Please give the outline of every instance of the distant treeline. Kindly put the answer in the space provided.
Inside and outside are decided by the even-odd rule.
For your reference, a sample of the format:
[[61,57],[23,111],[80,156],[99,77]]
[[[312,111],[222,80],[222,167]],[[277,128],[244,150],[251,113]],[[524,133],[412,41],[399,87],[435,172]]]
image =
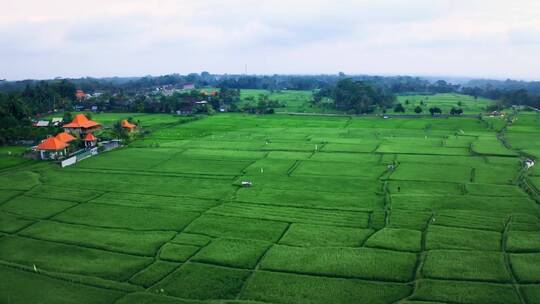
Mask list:
[[[461,85],[448,82],[444,80],[430,81],[418,77],[402,76],[393,76],[389,77],[360,75],[350,76],[342,73],[334,75],[273,75],[269,76],[247,75],[217,75],[205,72],[198,74],[136,77],[59,79],[49,80],[0,81],[0,137],[6,139],[34,137],[34,131],[22,132],[29,124],[29,118],[38,114],[48,113],[55,110],[72,110],[83,105],[84,109],[94,105],[100,110],[158,113],[169,113],[177,111],[196,112],[210,112],[225,109],[229,111],[243,111],[255,113],[269,113],[280,104],[261,95],[256,104],[241,108],[238,103],[240,99],[240,89],[263,89],[272,91],[287,90],[310,90],[314,91],[313,104],[317,104],[324,100],[331,100],[330,105],[336,109],[352,113],[364,113],[372,111],[376,108],[390,108],[395,101],[395,94],[416,94],[461,93],[477,97],[485,97],[499,101],[498,106],[525,105],[540,108],[540,82],[481,80],[473,80]],[[193,84],[198,88],[212,87],[220,89],[216,93],[210,96],[200,91],[178,91],[186,84]],[[79,89],[87,93],[100,93],[89,99],[77,100],[74,93]],[[203,100],[209,101],[205,106],[196,102]]]
[[[471,80],[463,84],[454,84],[444,80],[432,81],[419,77],[401,76],[392,76],[346,75],[342,73],[334,75],[220,75],[203,72],[199,74],[193,73],[187,75],[173,74],[161,76],[99,78],[85,78],[39,81],[35,80],[11,81],[0,81],[0,92],[8,93],[13,92],[21,92],[30,87],[40,86],[46,89],[45,83],[54,86],[59,83],[68,82],[78,89],[82,89],[85,93],[106,92],[112,95],[120,93],[125,94],[147,92],[160,87],[180,87],[185,84],[191,83],[198,87],[212,87],[236,89],[295,90],[312,90],[327,89],[336,85],[338,81],[349,78],[355,81],[362,81],[383,89],[387,92],[395,94],[418,93],[424,93],[428,94],[453,92],[490,98],[501,101],[502,105],[516,104],[540,107],[540,81],[531,82],[511,80],[502,81],[494,80]],[[75,89],[71,86],[69,90]]]
[[[296,90],[310,90],[321,89],[335,85],[339,80],[350,78],[356,81],[363,81],[382,86],[394,93],[417,92],[436,93],[456,91],[460,87],[443,81],[432,82],[418,77],[402,76],[395,76],[389,77],[361,75],[357,76],[346,75],[342,73],[335,75],[274,75],[270,76],[250,75],[216,75],[206,72],[199,74],[194,73],[186,75],[174,74],[154,77],[150,76],[135,78],[87,78],[65,79],[87,93],[102,92],[139,92],[153,89],[159,87],[179,87],[185,84],[191,83],[198,87],[224,87],[234,89]],[[30,86],[34,86],[44,81],[30,80],[10,82],[6,81],[0,82],[0,92],[19,92]],[[59,80],[47,80],[44,82],[55,82]]]

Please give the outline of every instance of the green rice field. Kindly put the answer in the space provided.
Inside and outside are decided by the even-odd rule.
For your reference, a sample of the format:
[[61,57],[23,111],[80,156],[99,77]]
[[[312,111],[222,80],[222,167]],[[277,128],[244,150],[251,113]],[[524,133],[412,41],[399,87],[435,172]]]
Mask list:
[[[493,100],[482,98],[476,98],[466,95],[451,93],[442,93],[444,94],[424,95],[397,95],[397,102],[401,103],[405,109],[405,114],[418,114],[413,111],[418,105],[424,111],[420,114],[429,115],[429,108],[437,106],[441,109],[443,114],[448,114],[452,108],[461,108],[464,114],[477,114],[487,112],[487,107],[493,104]],[[304,113],[340,114],[341,112],[330,107],[325,107],[324,104],[330,102],[329,100],[323,100],[323,106],[311,104],[313,92],[309,91],[289,90],[282,90],[274,91],[251,89],[241,89],[241,104],[251,103],[255,105],[260,95],[266,95],[271,100],[276,100],[283,104],[283,106],[274,110],[279,113],[291,113],[289,112]],[[394,114],[393,110],[389,108],[388,113]]]
[[[403,118],[259,115],[224,113],[187,122],[176,115],[132,115],[151,133],[126,147],[92,157],[65,169],[52,162],[30,162],[16,155],[0,154],[0,303],[156,303],[179,304],[197,303],[276,304],[378,303],[421,304],[540,304],[540,172],[536,166],[524,171],[522,158],[540,158],[540,115],[520,112],[508,126],[503,118]],[[299,111],[307,97],[297,92],[289,92],[288,110]],[[108,124],[130,114],[95,114],[92,119]],[[482,113],[485,101],[468,101],[465,113]],[[429,102],[444,103],[444,98],[429,97]],[[416,102],[425,96],[407,96]]]

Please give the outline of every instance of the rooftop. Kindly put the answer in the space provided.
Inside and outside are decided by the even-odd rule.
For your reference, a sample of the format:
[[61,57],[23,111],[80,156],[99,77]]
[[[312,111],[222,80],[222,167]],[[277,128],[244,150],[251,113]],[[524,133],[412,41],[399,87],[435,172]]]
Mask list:
[[91,128],[96,126],[100,126],[100,124],[94,121],[90,120],[83,114],[77,114],[73,120],[73,121],[63,126],[65,128]]
[[65,149],[68,145],[67,143],[60,140],[55,137],[49,137],[41,142],[36,149],[41,150],[49,150],[56,151]]

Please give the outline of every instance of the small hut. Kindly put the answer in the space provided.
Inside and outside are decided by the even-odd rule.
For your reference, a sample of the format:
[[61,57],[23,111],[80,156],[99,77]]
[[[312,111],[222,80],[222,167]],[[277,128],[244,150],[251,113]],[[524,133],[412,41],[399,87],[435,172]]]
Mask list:
[[70,134],[66,132],[63,132],[59,133],[54,137],[61,141],[66,143],[70,143],[72,141],[76,140],[76,138]]
[[92,147],[96,146],[97,140],[98,140],[92,133],[88,133],[84,138],[83,140],[85,144],[85,147],[89,148]]
[[121,121],[121,124],[122,128],[128,129],[129,132],[130,130],[130,132],[135,130],[137,126],[136,125],[129,122],[129,121],[125,119]]
[[90,133],[101,128],[100,124],[94,121],[90,120],[83,114],[77,114],[73,120],[73,121],[67,124],[63,125],[64,130],[67,132],[72,132],[83,135],[86,134]]
[[41,142],[37,147],[37,149],[40,153],[41,159],[55,159],[60,158],[66,155],[66,149],[69,145],[67,143],[60,140],[55,137],[49,137]]

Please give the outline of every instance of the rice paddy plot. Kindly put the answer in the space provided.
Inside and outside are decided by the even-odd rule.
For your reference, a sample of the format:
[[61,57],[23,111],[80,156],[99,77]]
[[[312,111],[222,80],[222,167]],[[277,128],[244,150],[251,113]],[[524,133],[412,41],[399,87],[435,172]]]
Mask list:
[[427,278],[442,279],[464,280],[473,281],[482,281],[499,282],[503,283],[511,281],[511,275],[506,267],[503,253],[499,252],[471,251],[445,250],[432,250],[428,252],[422,268],[422,272]]
[[447,302],[463,304],[475,303],[482,304],[517,304],[521,303],[519,296],[514,287],[510,284],[475,282],[451,280],[453,281],[435,280],[420,280],[417,288],[410,299],[412,300],[440,302],[444,303]]
[[105,279],[121,281],[125,280],[152,262],[153,258],[144,257],[115,253],[107,251],[87,248],[51,242],[19,237],[5,237],[0,239],[0,257],[2,260],[40,269],[51,271],[99,277]]
[[271,220],[293,223],[316,224],[349,227],[357,227],[364,228],[368,227],[370,215],[368,210],[358,211],[360,210],[341,210],[338,208],[330,209],[286,206],[259,204],[237,203],[228,203],[217,207],[208,212],[210,214],[217,214],[225,216],[234,216],[247,218]]
[[261,263],[261,269],[291,273],[316,275],[334,277],[366,279],[380,281],[407,282],[411,280],[416,262],[416,254],[411,253],[391,251],[378,249],[358,248],[320,247],[295,247],[279,245],[274,245],[266,254]]
[[[34,273],[0,265],[0,272],[4,278],[9,278],[9,280],[3,280],[0,284],[0,293],[3,299],[9,299],[9,303],[18,304],[46,302],[53,303],[87,303],[94,304],[111,303],[125,294],[123,292],[114,290],[95,287],[59,279],[55,279],[38,273]],[[28,286],[31,286],[34,291],[28,293]]]
[[307,191],[289,190],[280,190],[269,188],[247,188],[239,190],[236,195],[236,201],[247,202],[258,204],[264,204],[301,207],[306,208],[319,208],[349,210],[371,210],[383,207],[383,198],[374,192],[365,191],[360,191],[356,194],[345,193],[341,194],[328,192],[324,193],[315,193]]
[[[322,225],[304,224],[295,224],[297,223],[291,225],[286,234],[280,239],[280,244],[292,246],[311,247],[360,247],[368,237],[375,232],[371,229],[367,229],[347,227],[339,227]],[[326,221],[322,221],[321,222],[326,223]]]
[[392,204],[393,208],[416,210],[434,211],[452,209],[464,210],[493,212],[500,213],[502,212],[511,213],[517,210],[522,213],[538,214],[538,210],[535,202],[525,197],[489,197],[466,195],[455,196],[451,195],[410,195],[402,194],[402,195],[392,195]]
[[[540,210],[533,198],[540,185],[536,170],[521,171],[522,157],[539,155],[540,146],[534,139],[540,136],[536,115],[521,114],[507,128],[505,120],[465,117],[437,118],[327,117],[222,113],[197,119],[172,115],[133,114],[149,132],[124,148],[96,156],[68,168],[61,168],[52,162],[32,162],[5,168],[0,173],[0,278],[0,302],[8,297],[10,303],[42,302],[47,303],[165,303],[170,304],[219,303],[318,304],[387,303],[420,304],[492,304],[535,303],[540,301],[539,256]],[[437,102],[450,106],[461,100],[469,113],[479,113],[481,105],[462,96],[447,96]],[[129,114],[120,113],[103,116],[104,124]],[[428,96],[431,103],[442,96]]]
[[234,299],[241,290],[244,283],[250,275],[251,271],[196,263],[186,263],[152,288],[151,291],[166,295],[174,296],[182,298],[195,299]]
[[462,228],[430,225],[427,231],[426,238],[426,248],[430,250],[443,249],[491,251],[501,251],[502,234],[499,232],[482,230],[478,230]]
[[377,304],[392,303],[409,295],[411,291],[411,285],[395,283],[385,283],[367,282],[362,280],[322,277],[294,274],[260,271],[256,271],[241,294],[241,299],[277,303],[321,304],[330,303],[370,303]]
[[92,227],[60,223],[51,221],[37,223],[20,232],[20,235],[38,239],[69,244],[78,245],[85,247],[138,255],[154,256],[162,244],[166,242],[175,236],[175,232],[155,231],[133,231],[129,230]]
[[87,225],[98,227],[113,228],[121,228],[145,231],[156,231],[160,230],[167,231],[180,231],[192,221],[200,215],[200,213],[185,211],[180,211],[164,210],[145,208],[118,206],[93,203],[87,203],[68,210],[54,217],[54,220],[69,223]]

